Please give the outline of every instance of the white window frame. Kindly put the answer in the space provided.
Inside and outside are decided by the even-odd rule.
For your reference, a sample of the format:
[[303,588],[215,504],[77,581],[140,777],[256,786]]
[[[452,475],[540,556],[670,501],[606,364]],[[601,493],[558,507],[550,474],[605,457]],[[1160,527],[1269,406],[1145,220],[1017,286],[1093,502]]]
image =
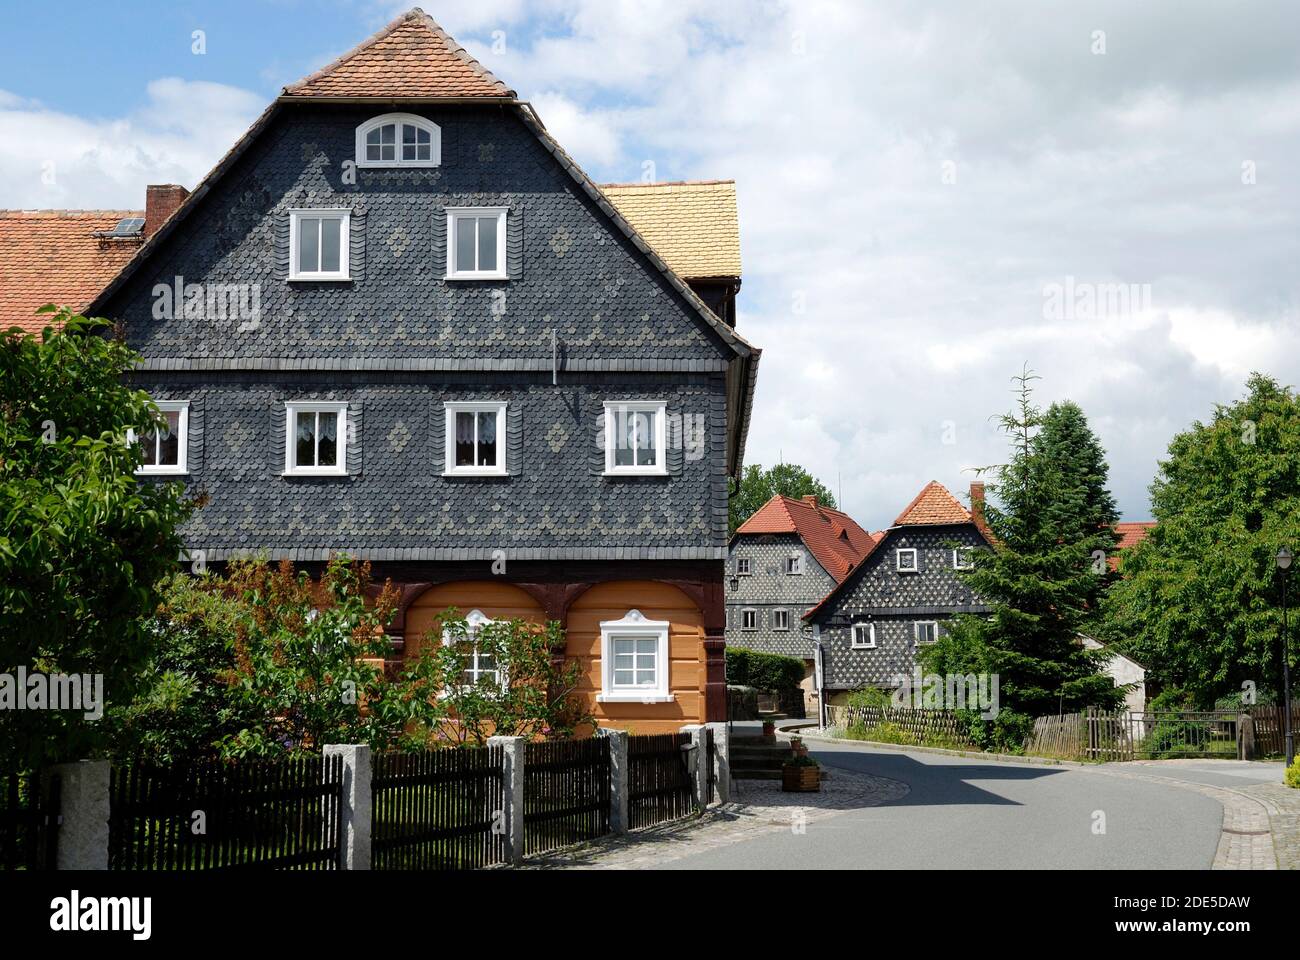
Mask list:
[[736,576],[751,576],[751,560],[747,557],[737,558]]
[[[445,403],[445,447],[444,476],[466,476],[489,477],[507,475],[506,424],[507,401],[450,401]],[[462,412],[473,413],[497,413],[497,464],[491,467],[475,466],[457,466],[455,462],[455,415]],[[477,416],[475,422],[477,450]]]
[[[969,570],[974,568],[973,555],[973,547],[962,547],[953,549],[953,566],[954,570]],[[962,563],[961,558],[963,554],[967,554],[967,561]]]
[[[423,117],[407,113],[391,113],[372,118],[356,128],[356,150],[355,157],[358,168],[435,168],[441,166],[441,129],[437,124]],[[388,161],[382,160],[372,161],[366,158],[366,137],[373,129],[389,124],[396,124],[394,160]],[[419,127],[430,133],[430,160],[405,160],[401,158],[403,140],[401,128],[403,124]]]
[[[939,625],[937,621],[914,621],[914,639],[915,643],[918,647],[931,645],[939,639]],[[932,626],[934,629],[934,640],[928,641],[922,641],[920,638],[920,629],[924,626]]]
[[[860,650],[877,648],[876,625],[874,621],[868,621],[864,622],[860,621],[855,623],[851,627],[851,649]],[[858,639],[858,629],[866,627],[869,634],[869,640],[865,643],[860,643]]]
[[[310,209],[290,209],[290,259],[289,280],[331,282],[350,281],[350,226],[351,210],[346,208],[330,208]],[[340,262],[338,271],[303,271],[299,263],[301,222],[305,218],[341,218],[340,233]]]
[[[772,613],[772,627],[773,631],[786,632],[790,631],[790,611],[785,608],[775,608]],[[780,625],[780,619],[783,614],[785,621],[784,626]]]
[[[162,413],[175,412],[179,413],[177,430],[178,436],[178,462],[174,465],[142,465],[135,470],[137,475],[170,476],[188,475],[188,430],[189,410],[191,401],[187,400],[182,401],[154,400],[155,404]],[[138,441],[134,429],[128,429],[128,442],[133,445]],[[152,432],[148,435],[154,439],[156,455],[158,441],[157,434]],[[145,437],[141,437],[139,442],[144,442]]]
[[[919,573],[919,552],[918,548],[896,548],[896,572],[910,574]],[[902,555],[906,553],[910,553],[913,560],[913,566],[909,568],[902,565]]]
[[[508,684],[507,674],[504,666],[498,662],[494,671],[480,671],[478,667],[480,654],[477,635],[481,627],[496,622],[475,608],[464,618],[467,625],[467,634],[473,645],[470,657],[470,673],[474,676],[475,684],[460,684],[459,689],[463,692],[474,689],[481,677],[490,673],[496,675],[495,686],[499,693],[504,693]],[[449,646],[454,642],[449,630],[444,628],[442,638],[443,646]],[[445,690],[440,696],[446,696]]]
[[804,571],[803,554],[794,553],[786,557],[786,575],[793,576],[803,575]]
[[[675,700],[670,687],[669,633],[670,625],[668,621],[651,621],[636,609],[629,611],[621,620],[601,622],[601,670],[602,688],[596,699],[602,703],[669,703]],[[636,687],[614,686],[614,641],[620,639],[647,639],[656,639],[656,683],[652,686]]]
[[[348,403],[344,401],[286,401],[285,460],[284,476],[346,476],[348,472],[347,462],[348,446]],[[336,440],[336,466],[299,466],[296,461],[296,421],[298,413],[337,413]]]
[[[605,442],[605,476],[664,476],[668,475],[667,460],[667,442],[666,401],[608,401],[604,402],[605,416],[604,430]],[[616,413],[624,411],[632,413],[655,412],[655,434],[656,464],[652,466],[619,466],[615,464],[616,446]]]
[[[445,280],[508,280],[508,267],[506,262],[507,246],[508,207],[458,207],[446,209],[447,264]],[[456,260],[457,239],[456,234],[456,218],[470,216],[484,218],[495,216],[498,220],[497,237],[497,269],[492,271],[461,270]]]
[[[754,632],[759,630],[759,621],[758,610],[755,608],[742,608],[741,615],[740,630],[748,632]],[[753,626],[747,626],[747,616],[753,614]]]

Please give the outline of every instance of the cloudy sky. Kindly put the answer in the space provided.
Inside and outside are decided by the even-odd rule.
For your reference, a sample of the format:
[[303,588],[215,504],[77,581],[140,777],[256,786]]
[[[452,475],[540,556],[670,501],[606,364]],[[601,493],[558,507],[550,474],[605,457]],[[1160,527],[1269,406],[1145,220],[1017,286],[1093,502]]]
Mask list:
[[[1258,368],[1288,383],[1300,382],[1296,264],[1300,263],[1300,13],[1291,2],[1183,0],[1062,3],[900,0],[424,0],[423,7],[536,108],[559,139],[597,180],[735,178],[739,185],[745,271],[740,330],[765,350],[748,460],[799,462],[825,480],[863,524],[880,529],[932,478],[961,491],[975,466],[999,461],[1006,449],[990,418],[1009,407],[1012,376],[1027,364],[1040,375],[1039,401],[1071,398],[1082,405],[1110,454],[1112,487],[1127,519],[1148,519],[1147,487],[1173,433],[1241,395],[1247,373]],[[0,45],[0,207],[139,207],[147,182],[196,183],[278,90],[374,32],[407,6],[378,0],[60,3],[60,15],[19,16],[21,4],[6,0]]]

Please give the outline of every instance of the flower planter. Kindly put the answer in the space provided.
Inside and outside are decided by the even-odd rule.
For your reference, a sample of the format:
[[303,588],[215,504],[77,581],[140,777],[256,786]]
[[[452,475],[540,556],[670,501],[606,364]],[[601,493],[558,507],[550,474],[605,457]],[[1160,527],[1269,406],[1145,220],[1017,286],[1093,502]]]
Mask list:
[[820,792],[820,767],[813,765],[807,766],[783,766],[782,771],[783,782],[782,787],[784,792]]

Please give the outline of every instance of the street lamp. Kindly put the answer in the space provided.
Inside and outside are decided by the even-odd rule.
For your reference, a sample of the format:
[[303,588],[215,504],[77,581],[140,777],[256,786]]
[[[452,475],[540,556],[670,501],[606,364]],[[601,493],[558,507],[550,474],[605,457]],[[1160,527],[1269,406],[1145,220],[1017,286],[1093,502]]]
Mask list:
[[1290,768],[1294,760],[1294,743],[1292,725],[1292,715],[1289,673],[1289,632],[1287,618],[1287,601],[1286,597],[1287,573],[1293,563],[1293,554],[1284,546],[1276,554],[1276,567],[1281,572],[1283,627],[1282,659],[1283,663],[1283,699],[1286,763],[1286,768]]

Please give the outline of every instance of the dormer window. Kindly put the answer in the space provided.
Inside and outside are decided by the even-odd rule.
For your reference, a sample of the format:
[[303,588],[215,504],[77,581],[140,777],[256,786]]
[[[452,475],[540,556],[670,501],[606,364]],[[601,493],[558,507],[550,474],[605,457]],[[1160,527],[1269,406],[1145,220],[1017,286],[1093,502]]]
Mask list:
[[441,161],[441,143],[440,128],[429,120],[410,114],[388,114],[371,119],[357,128],[356,145],[356,159],[359,167],[380,168],[411,167],[438,167]]

